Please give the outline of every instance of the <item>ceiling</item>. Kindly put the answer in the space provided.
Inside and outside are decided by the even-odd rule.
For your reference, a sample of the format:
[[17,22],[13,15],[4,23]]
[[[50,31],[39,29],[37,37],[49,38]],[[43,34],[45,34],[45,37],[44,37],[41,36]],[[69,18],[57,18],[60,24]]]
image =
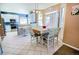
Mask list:
[[[38,9],[44,9],[50,6],[52,6],[56,4],[54,3],[35,3],[37,4],[33,3],[0,3],[0,10],[5,11],[14,12],[19,13],[23,13],[28,14],[29,12],[30,11],[36,8]],[[36,7],[35,6],[36,4]]]

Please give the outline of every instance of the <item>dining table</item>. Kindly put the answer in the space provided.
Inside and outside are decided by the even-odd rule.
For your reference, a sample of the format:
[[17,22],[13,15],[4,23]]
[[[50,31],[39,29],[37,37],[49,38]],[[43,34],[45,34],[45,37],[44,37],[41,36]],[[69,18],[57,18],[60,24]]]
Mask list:
[[43,37],[45,33],[46,30],[44,29],[32,29],[34,33],[34,35],[36,38],[37,43],[39,43],[43,44]]
[[36,29],[32,29],[34,33],[34,35],[36,38],[36,42],[39,43],[41,36],[41,32],[40,31]]

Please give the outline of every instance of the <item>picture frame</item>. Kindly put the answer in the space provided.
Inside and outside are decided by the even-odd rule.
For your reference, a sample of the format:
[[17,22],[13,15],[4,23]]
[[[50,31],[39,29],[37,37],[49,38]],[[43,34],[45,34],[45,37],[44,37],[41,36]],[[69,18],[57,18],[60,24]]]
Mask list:
[[71,14],[74,15],[79,15],[79,5],[76,5],[72,7],[72,11]]

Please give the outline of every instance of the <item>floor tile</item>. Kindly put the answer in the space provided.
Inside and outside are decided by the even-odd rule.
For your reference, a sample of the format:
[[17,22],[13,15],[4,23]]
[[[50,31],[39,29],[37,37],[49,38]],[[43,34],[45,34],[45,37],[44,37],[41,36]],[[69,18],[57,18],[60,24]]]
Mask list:
[[59,42],[58,47],[56,43],[55,46],[55,47],[51,49],[50,47],[50,50],[52,50],[48,53],[46,46],[42,45],[36,43],[35,41],[31,43],[31,39],[29,35],[25,37],[18,36],[16,32],[11,32],[13,33],[7,33],[7,35],[3,41],[1,45],[2,45],[3,53],[5,55],[49,55],[47,54],[52,55],[59,47],[59,45],[60,47],[62,43]]

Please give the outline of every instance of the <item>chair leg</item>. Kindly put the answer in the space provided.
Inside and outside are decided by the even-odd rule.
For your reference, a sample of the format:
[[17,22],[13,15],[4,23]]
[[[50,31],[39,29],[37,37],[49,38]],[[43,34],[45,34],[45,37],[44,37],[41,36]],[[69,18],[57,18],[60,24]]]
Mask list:
[[49,55],[49,46],[50,48],[49,43],[49,38],[47,41],[47,52]]
[[1,54],[3,54],[3,50],[1,46]]
[[31,35],[31,46],[32,44],[32,40],[33,40]]
[[58,36],[57,38],[57,46],[58,44]]
[[53,49],[54,47],[54,37],[53,39]]
[[1,51],[1,56],[3,54],[3,50],[1,44],[0,45],[1,50],[0,48]]
[[41,36],[41,43],[43,46],[43,38]]
[[36,37],[36,44],[38,44],[38,37]]
[[38,36],[38,43],[40,43],[40,36]]

